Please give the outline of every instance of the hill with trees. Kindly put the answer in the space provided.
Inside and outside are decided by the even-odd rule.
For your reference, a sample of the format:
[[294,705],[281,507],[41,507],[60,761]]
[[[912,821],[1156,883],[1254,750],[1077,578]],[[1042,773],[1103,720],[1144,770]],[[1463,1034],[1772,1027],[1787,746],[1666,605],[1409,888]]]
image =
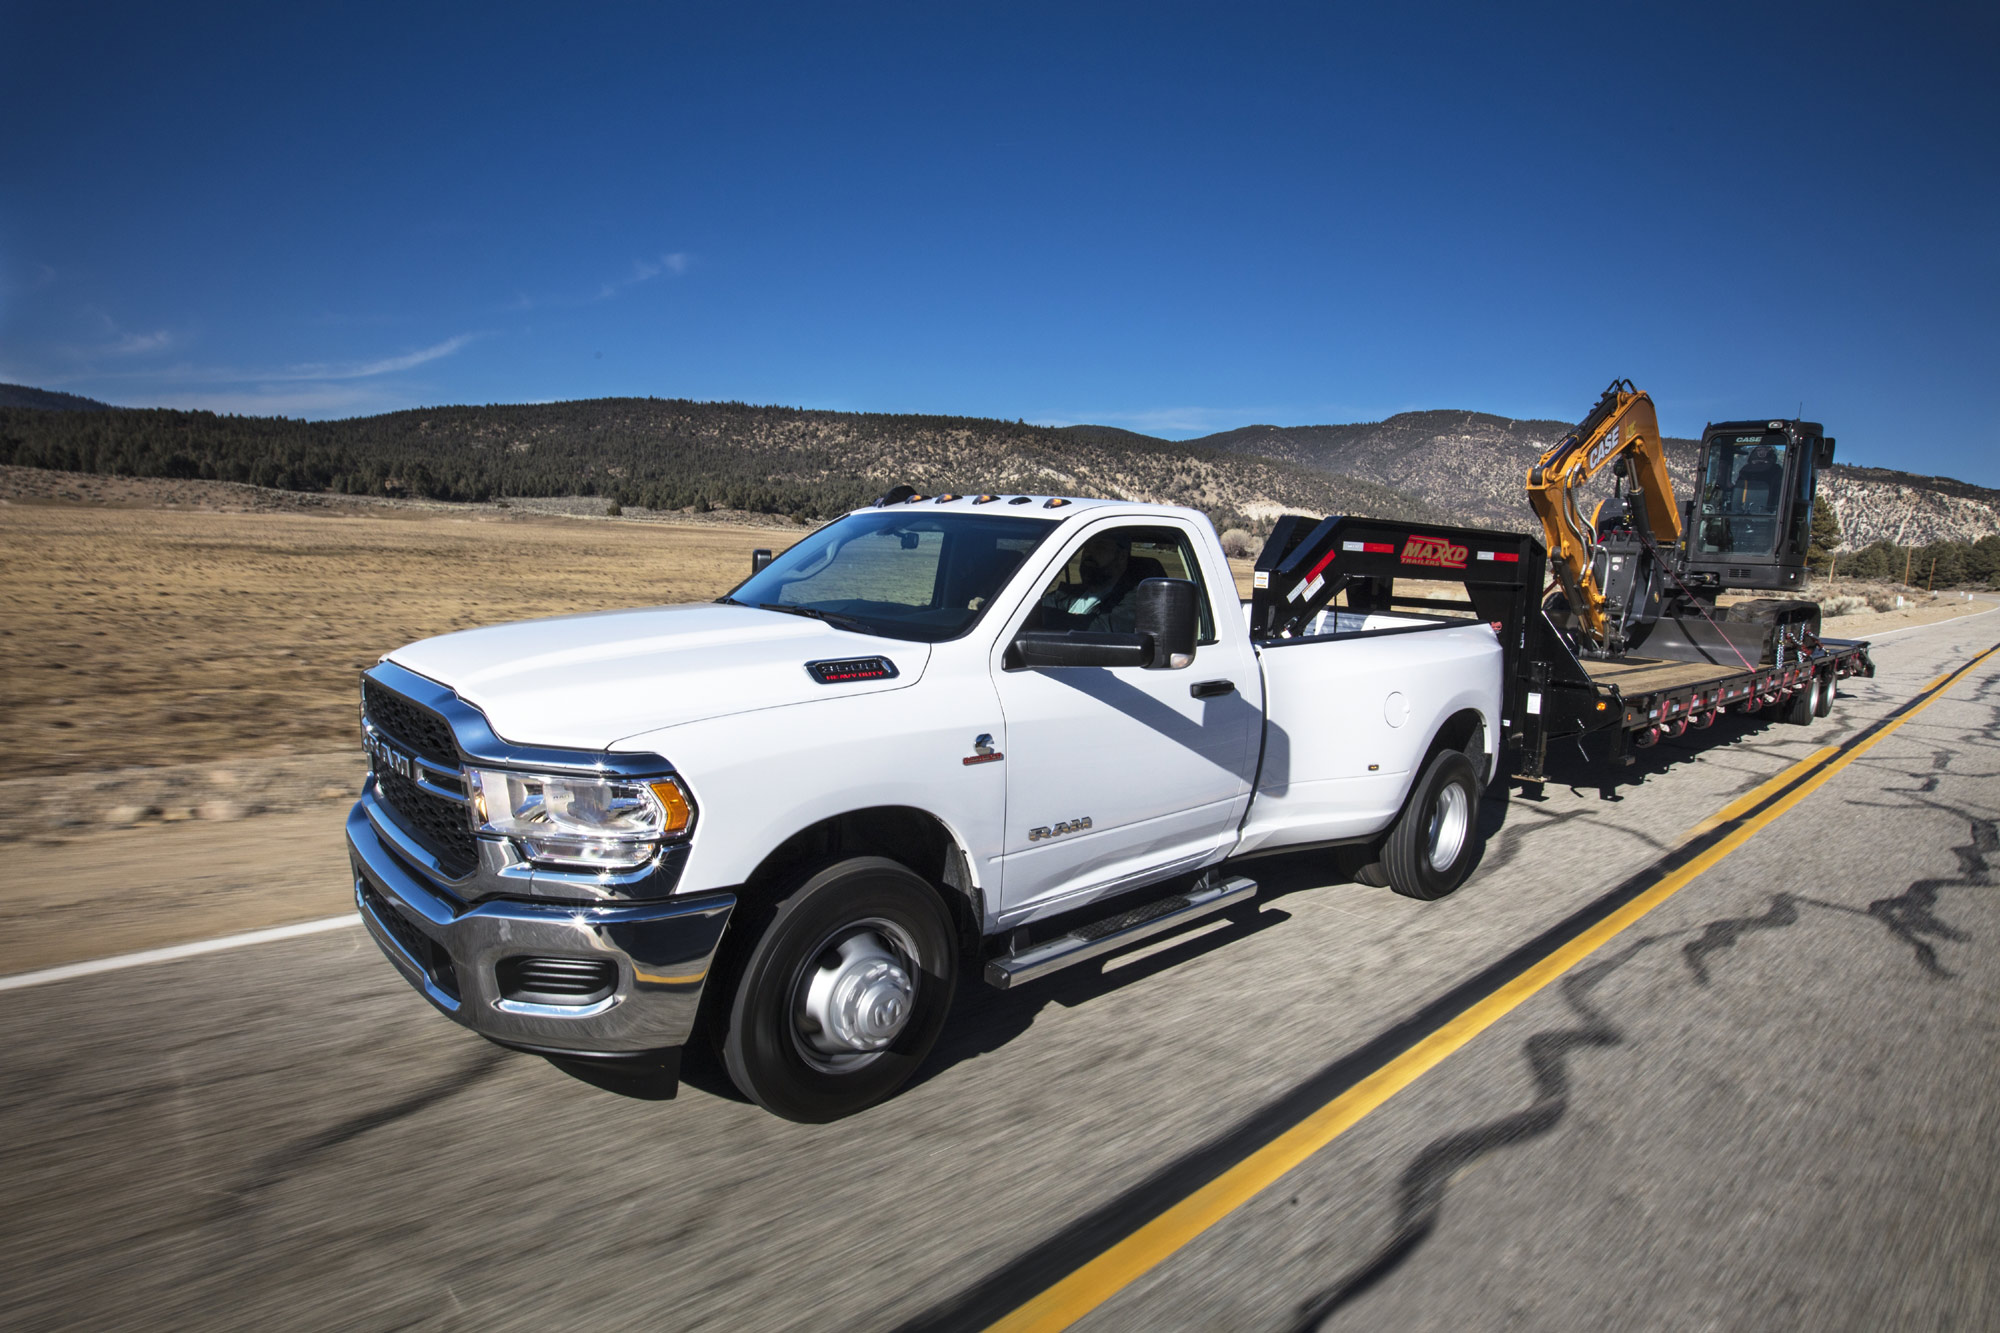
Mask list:
[[1443,520],[1448,512],[1396,490],[1298,464],[1233,454],[1104,428],[1055,428],[978,418],[826,412],[743,404],[624,398],[546,404],[437,407],[338,421],[308,421],[155,409],[115,409],[89,413],[0,408],[0,463],[90,473],[232,481],[290,490],[472,501],[511,496],[586,495],[657,510],[748,510],[814,520],[865,503],[898,481],[935,491],[1086,494],[1187,504],[1208,512],[1220,526],[1266,527],[1284,509]]

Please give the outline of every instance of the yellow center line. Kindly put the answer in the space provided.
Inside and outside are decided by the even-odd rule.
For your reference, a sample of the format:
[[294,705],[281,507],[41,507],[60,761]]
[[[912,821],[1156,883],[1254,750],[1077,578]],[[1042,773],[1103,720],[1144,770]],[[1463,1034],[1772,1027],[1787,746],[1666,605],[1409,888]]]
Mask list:
[[[1689,831],[1690,838],[1750,809],[1792,780],[1799,785],[1629,902],[1482,999],[1280,1135],[990,1326],[989,1333],[1050,1333],[1070,1327],[1313,1155],[1436,1065],[1745,844],[1755,834],[1801,802],[1849,764],[1930,705],[1996,650],[1988,649],[1956,672],[1937,677],[1926,689],[1944,686],[1844,752],[1825,746]],[[1800,780],[1815,764],[1824,766]]]

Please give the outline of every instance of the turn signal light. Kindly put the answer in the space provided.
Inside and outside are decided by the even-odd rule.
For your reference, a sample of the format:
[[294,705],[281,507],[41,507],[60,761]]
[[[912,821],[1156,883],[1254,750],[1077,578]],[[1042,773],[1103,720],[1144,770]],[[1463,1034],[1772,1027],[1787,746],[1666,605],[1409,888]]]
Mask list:
[[669,779],[648,784],[651,791],[659,801],[664,811],[664,833],[671,835],[683,832],[690,824],[692,812],[685,795],[677,784]]

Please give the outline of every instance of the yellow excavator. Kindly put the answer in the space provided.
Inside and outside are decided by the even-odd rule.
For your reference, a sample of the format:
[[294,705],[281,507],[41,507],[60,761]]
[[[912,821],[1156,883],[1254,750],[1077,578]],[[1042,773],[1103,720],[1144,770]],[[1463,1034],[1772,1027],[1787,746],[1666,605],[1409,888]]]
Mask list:
[[[1714,662],[1782,661],[1788,649],[1808,649],[1820,631],[1820,612],[1814,602],[1763,598],[1717,610],[1717,595],[1728,588],[1782,591],[1802,587],[1817,472],[1831,462],[1835,443],[1816,422],[1778,420],[1711,424],[1703,430],[1695,497],[1677,505],[1652,400],[1627,380],[1613,381],[1584,421],[1538,459],[1527,475],[1528,497],[1543,526],[1551,564],[1561,587],[1546,603],[1551,622],[1570,636],[1579,655],[1602,660],[1640,651],[1651,658]],[[1579,488],[1609,467],[1615,492],[1584,519]]]

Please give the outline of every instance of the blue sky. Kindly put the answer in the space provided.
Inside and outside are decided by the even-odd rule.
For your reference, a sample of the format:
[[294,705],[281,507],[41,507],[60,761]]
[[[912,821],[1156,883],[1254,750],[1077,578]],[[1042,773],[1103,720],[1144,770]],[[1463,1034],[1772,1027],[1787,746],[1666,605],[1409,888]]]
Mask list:
[[2000,369],[2000,22],[1992,5],[1920,6],[1895,16],[1821,6],[934,6],[97,6],[0,3],[0,378],[121,402],[328,418],[441,402],[507,402],[630,394],[1111,424],[1180,437],[1243,425],[1357,421],[1430,406],[1576,420],[1615,375],[1650,390],[1670,433],[1695,434],[1705,421],[1806,412],[1840,438],[1842,459],[2000,484],[1991,393]]

